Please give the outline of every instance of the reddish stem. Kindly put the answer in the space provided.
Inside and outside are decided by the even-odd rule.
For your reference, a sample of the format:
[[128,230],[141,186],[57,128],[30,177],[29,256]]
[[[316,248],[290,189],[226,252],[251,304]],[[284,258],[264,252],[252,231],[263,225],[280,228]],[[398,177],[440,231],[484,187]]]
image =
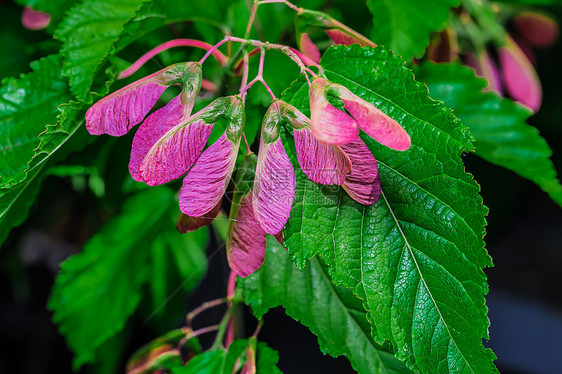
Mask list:
[[[195,47],[210,51],[213,47],[213,46],[202,41],[191,39],[175,39],[164,43],[154,48],[143,55],[128,68],[119,75],[119,80],[128,77],[133,74],[149,60],[160,53],[171,48],[178,47]],[[223,67],[227,62],[227,57],[223,55],[220,51],[214,49],[211,53]]]
[[245,33],[245,38],[247,38],[250,36],[251,28],[255,20],[256,12],[259,4],[258,0],[254,0],[253,5],[251,11],[250,17],[248,21],[247,27]]
[[194,337],[196,337],[203,334],[215,331],[217,331],[219,326],[217,325],[211,325],[213,326],[208,326],[194,331],[188,332],[187,332],[185,337],[182,338],[178,344],[177,349],[180,350],[187,341]]
[[[225,38],[210,48],[207,52],[199,62],[199,64],[203,64],[206,59],[212,54],[216,57],[215,55],[216,51],[222,55],[218,49],[221,45],[228,41],[230,37],[226,36]],[[224,66],[226,65],[226,56],[224,64],[220,64]]]
[[259,2],[260,6],[262,4],[281,3],[286,5],[290,8],[294,10],[299,14],[300,14],[304,11],[303,8],[300,8],[286,0],[263,0]]
[[198,307],[196,308],[187,315],[186,320],[186,327],[190,327],[193,320],[197,315],[204,311],[208,309],[222,304],[228,301],[226,300],[228,299],[220,298],[219,299],[215,299],[210,301],[205,302]]
[[240,95],[241,95],[243,100],[245,100],[245,97],[246,93],[251,86],[257,82],[261,82],[264,86],[272,98],[272,100],[275,100],[276,98],[271,89],[268,85],[263,78],[263,70],[264,64],[265,50],[262,48],[260,56],[260,60],[258,70],[258,72],[255,78],[249,83],[240,91]]
[[[235,272],[231,271],[229,275],[228,283],[227,288],[227,298],[231,301],[234,296],[236,288],[236,280],[237,276]],[[227,347],[233,342],[234,338],[235,327],[232,315],[227,326],[225,341],[225,347]],[[232,303],[229,301],[229,307],[232,307]]]

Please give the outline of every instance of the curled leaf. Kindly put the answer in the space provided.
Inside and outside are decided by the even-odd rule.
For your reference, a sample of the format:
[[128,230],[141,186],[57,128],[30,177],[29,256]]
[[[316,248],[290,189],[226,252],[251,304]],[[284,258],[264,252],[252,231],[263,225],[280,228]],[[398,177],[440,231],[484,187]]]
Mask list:
[[542,97],[542,88],[537,74],[529,60],[513,40],[508,37],[506,46],[500,48],[498,52],[501,68],[502,77],[507,91],[514,99],[528,107],[535,112],[540,108]]

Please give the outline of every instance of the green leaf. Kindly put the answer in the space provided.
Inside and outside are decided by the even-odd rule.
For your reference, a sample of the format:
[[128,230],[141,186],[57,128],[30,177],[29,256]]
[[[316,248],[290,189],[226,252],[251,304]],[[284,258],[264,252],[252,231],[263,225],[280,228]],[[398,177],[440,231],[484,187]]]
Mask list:
[[57,30],[54,36],[63,43],[60,54],[64,57],[63,72],[69,79],[72,93],[80,99],[85,99],[97,72],[103,62],[112,51],[114,44],[123,30],[125,25],[135,14],[145,0],[125,0],[117,2],[109,0],[85,0],[69,11]]
[[267,346],[267,344],[263,342],[258,342],[256,356],[256,374],[282,374],[281,370],[276,366],[278,362],[279,358],[277,351]]
[[258,271],[245,279],[239,278],[238,284],[242,287],[245,304],[250,305],[257,318],[261,318],[269,309],[283,305],[287,314],[309,328],[318,338],[320,347],[323,353],[336,357],[344,355],[349,359],[354,369],[361,373],[369,374],[412,373],[390,353],[374,342],[370,333],[370,327],[360,300],[352,294],[350,290],[332,284],[326,269],[317,258],[312,259],[302,272],[291,262],[287,251],[270,235],[268,242],[266,255],[264,263]]
[[[95,137],[89,136],[83,125],[86,102],[82,101],[77,102],[73,101],[58,106],[60,112],[53,125],[43,125],[42,132],[38,136],[38,145],[33,151],[33,158],[27,162],[26,179],[22,176],[20,183],[10,188],[0,189],[0,244],[4,242],[10,230],[19,225],[26,219],[30,208],[39,190],[40,184],[54,164],[72,152],[83,148],[89,143],[95,140]],[[100,95],[106,95],[114,78],[113,70],[109,68],[106,72],[108,80],[100,91]]]
[[244,339],[239,339],[231,343],[228,349],[219,348],[219,349],[207,351],[189,360],[185,367],[177,368],[172,371],[173,374],[232,374],[234,371],[235,364],[238,359],[244,359],[244,353],[249,344],[248,340]]
[[0,189],[0,245],[4,243],[11,229],[18,226],[24,222],[28,215],[30,208],[38,193],[44,176],[41,172],[43,165],[29,173],[26,181],[8,189]]
[[[40,184],[47,174],[50,167],[73,151],[81,149],[96,138],[89,135],[83,126],[86,101],[75,102],[73,101],[59,106],[59,113],[56,123],[42,127],[44,131],[38,136],[39,145],[34,150],[33,158],[28,163],[27,178],[18,184],[6,189],[0,189],[0,244],[4,242],[10,230],[19,225],[26,219],[30,208],[39,190]],[[103,88],[101,94],[107,93],[110,84],[115,76],[108,70],[109,80]]]
[[205,352],[196,356],[187,362],[186,367],[178,368],[173,368],[172,374],[230,374],[239,372],[246,359],[245,353],[247,349],[254,349],[257,345],[256,356],[256,374],[281,374],[281,372],[276,366],[278,359],[278,353],[262,342],[257,343],[254,337],[249,339],[239,339],[232,342],[226,350],[222,348]]
[[29,162],[34,154],[34,149],[39,145],[39,134],[43,132],[47,124],[56,122],[58,112],[57,107],[60,103],[70,99],[67,81],[61,74],[61,58],[57,55],[52,55],[31,63],[32,72],[22,76],[18,79],[14,78],[3,79],[0,94],[0,188],[8,188],[21,182],[26,178],[26,173],[29,168]]
[[74,366],[77,370],[82,364],[93,361],[95,349],[123,328],[128,317],[134,312],[141,298],[141,286],[149,276],[147,262],[150,252],[150,243],[158,236],[163,224],[168,224],[170,209],[176,209],[177,203],[173,193],[165,187],[150,189],[136,195],[125,202],[122,213],[104,226],[99,233],[88,242],[81,253],[72,257],[63,263],[51,295],[48,306],[54,313],[53,319],[58,325],[68,344],[75,354]]
[[536,128],[526,123],[532,112],[522,106],[491,92],[481,91],[486,85],[486,81],[475,76],[472,69],[456,64],[438,64],[425,63],[416,70],[417,77],[428,85],[432,97],[441,100],[448,106],[454,109],[456,114],[470,130],[471,134],[475,137],[476,154],[488,161],[511,170],[535,183],[551,196],[553,200],[562,206],[562,186],[557,178],[556,170],[550,159],[552,152],[545,140],[540,136]]
[[[352,289],[364,302],[376,341],[381,344],[386,340],[391,341],[396,356],[414,369],[423,372],[464,372],[485,373],[496,372],[493,353],[482,346],[482,338],[487,336],[488,322],[484,296],[488,290],[483,267],[491,265],[491,260],[484,248],[483,238],[486,210],[479,195],[479,188],[470,174],[465,173],[461,155],[471,147],[471,139],[466,129],[447,107],[429,98],[427,88],[414,80],[411,72],[403,66],[404,61],[381,48],[339,46],[327,49],[320,64],[328,79],[346,86],[354,93],[397,120],[412,137],[412,147],[406,152],[397,152],[383,146],[363,134],[363,138],[377,159],[382,190],[380,201],[371,206],[363,206],[350,199],[342,189],[314,184],[297,168],[297,188],[290,220],[284,232],[286,245],[300,267],[316,254],[326,261],[333,282]],[[308,86],[300,80],[284,94],[284,98],[308,114]]]
[[189,361],[185,367],[177,368],[173,369],[171,373],[175,374],[218,374],[223,373],[221,369],[224,362],[225,355],[225,351],[221,350],[214,350],[205,352],[196,356]]
[[373,17],[373,28],[371,37],[374,42],[382,45],[400,55],[406,60],[410,60],[415,57],[421,57],[429,43],[431,33],[445,28],[449,15],[450,8],[460,5],[460,0],[438,0],[430,2],[414,0],[367,0],[367,5]]

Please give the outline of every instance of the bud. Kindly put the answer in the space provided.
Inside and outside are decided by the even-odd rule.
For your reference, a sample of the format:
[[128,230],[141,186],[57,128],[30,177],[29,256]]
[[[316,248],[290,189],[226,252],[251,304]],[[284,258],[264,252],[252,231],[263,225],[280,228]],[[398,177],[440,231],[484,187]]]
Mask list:
[[221,200],[220,202],[208,213],[198,217],[192,217],[185,215],[183,212],[178,219],[176,227],[178,231],[183,234],[189,232],[194,231],[204,226],[211,224],[213,220],[217,217],[221,209]]
[[26,6],[23,10],[21,18],[22,25],[26,28],[30,30],[40,30],[48,26],[50,22],[51,18],[50,14],[35,10],[28,6]]
[[513,99],[525,105],[535,112],[540,108],[542,97],[542,88],[538,76],[531,63],[513,40],[507,36],[507,44],[499,49],[498,53],[503,81],[505,85],[506,90]]
[[557,22],[547,15],[530,11],[524,11],[513,19],[513,23],[519,34],[534,46],[543,48],[551,46],[555,43],[558,37],[559,30]]

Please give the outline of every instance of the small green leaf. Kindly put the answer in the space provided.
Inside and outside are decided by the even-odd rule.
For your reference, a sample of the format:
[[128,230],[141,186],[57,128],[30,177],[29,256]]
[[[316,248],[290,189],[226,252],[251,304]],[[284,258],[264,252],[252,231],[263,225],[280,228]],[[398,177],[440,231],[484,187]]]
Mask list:
[[244,339],[239,339],[231,343],[228,349],[219,348],[219,349],[207,351],[189,360],[185,367],[175,369],[171,372],[174,374],[231,374],[237,372],[234,370],[237,359],[244,360],[244,353],[249,344],[248,340]]
[[[254,337],[249,339],[239,339],[232,342],[226,350],[222,348],[205,352],[200,354],[189,360],[185,367],[172,369],[172,374],[232,374],[238,372],[246,360],[245,353],[247,349],[256,347],[256,341]],[[278,360],[278,356],[277,352],[270,348],[265,343],[261,342],[257,343],[256,360],[256,374],[281,374],[281,372],[276,366]]]
[[366,374],[385,374],[412,373],[390,353],[374,342],[370,333],[370,327],[360,300],[347,289],[340,286],[335,286],[331,283],[329,274],[319,259],[312,259],[304,270],[300,271],[291,261],[287,251],[270,235],[268,242],[266,255],[264,263],[258,271],[244,279],[239,278],[239,284],[242,288],[245,303],[250,305],[257,318],[261,318],[269,309],[283,305],[287,314],[309,328],[318,338],[320,347],[323,353],[336,357],[345,355],[349,360],[356,371]]
[[494,164],[507,168],[532,181],[550,195],[552,199],[562,206],[562,186],[557,178],[556,170],[550,159],[552,152],[545,140],[540,136],[536,128],[526,123],[532,112],[522,106],[491,92],[481,91],[486,85],[485,80],[476,77],[472,69],[456,64],[439,64],[425,63],[416,70],[417,77],[428,85],[432,97],[441,100],[448,106],[455,110],[455,114],[469,127],[471,133],[475,138],[476,154]]
[[278,362],[279,358],[277,351],[267,346],[267,344],[263,342],[258,342],[256,356],[256,374],[282,374],[281,370],[276,366]]
[[56,123],[58,113],[57,106],[62,102],[70,100],[67,79],[61,76],[61,58],[57,55],[52,55],[31,63],[32,72],[17,78],[5,78],[0,89],[0,188],[8,188],[21,182],[26,178],[26,173],[29,168],[29,162],[34,154],[34,150],[39,144],[39,134],[44,131],[46,125]]
[[125,201],[123,212],[104,226],[99,233],[88,242],[81,253],[68,259],[62,265],[49,301],[49,309],[54,311],[53,321],[58,325],[68,344],[75,354],[74,368],[79,368],[82,364],[93,361],[95,349],[123,328],[128,317],[134,312],[141,298],[141,287],[149,275],[147,262],[150,252],[150,243],[159,235],[163,222],[168,223],[171,209],[176,209],[176,200],[172,192],[163,187],[146,190]]
[[367,5],[373,17],[372,39],[375,43],[380,44],[400,55],[406,60],[410,60],[415,57],[421,57],[429,43],[431,33],[445,28],[449,15],[450,8],[460,5],[460,0],[438,0],[429,2],[414,0],[367,0]]
[[131,19],[146,0],[125,0],[117,2],[109,0],[84,0],[69,11],[57,30],[54,36],[63,43],[60,54],[64,57],[63,72],[69,79],[72,93],[80,99],[85,99],[98,70],[108,55],[110,55],[114,44],[123,30],[126,23]]
[[[393,151],[363,134],[363,138],[377,160],[382,190],[381,197],[375,205],[367,206],[359,205],[341,189],[314,184],[297,168],[297,187],[291,216],[284,232],[286,245],[300,267],[317,254],[326,262],[333,282],[352,289],[364,302],[376,341],[381,344],[388,340],[393,344],[395,355],[413,369],[423,372],[445,371],[484,373],[496,372],[493,353],[482,346],[482,339],[487,337],[488,320],[484,296],[488,290],[483,267],[491,266],[491,260],[485,249],[483,240],[486,208],[482,204],[478,186],[464,170],[461,155],[473,147],[467,130],[448,108],[430,98],[426,86],[414,80],[411,71],[404,67],[404,61],[381,48],[372,48],[355,46],[329,48],[322,57],[321,66],[327,78],[346,87],[399,122],[411,136],[413,146],[405,152]],[[284,93],[283,98],[308,113],[308,86],[301,80]]]
[[172,370],[172,374],[222,374],[222,367],[224,363],[225,355],[225,351],[220,349],[218,350],[208,351],[200,354],[189,360],[186,366],[179,368],[175,368]]

